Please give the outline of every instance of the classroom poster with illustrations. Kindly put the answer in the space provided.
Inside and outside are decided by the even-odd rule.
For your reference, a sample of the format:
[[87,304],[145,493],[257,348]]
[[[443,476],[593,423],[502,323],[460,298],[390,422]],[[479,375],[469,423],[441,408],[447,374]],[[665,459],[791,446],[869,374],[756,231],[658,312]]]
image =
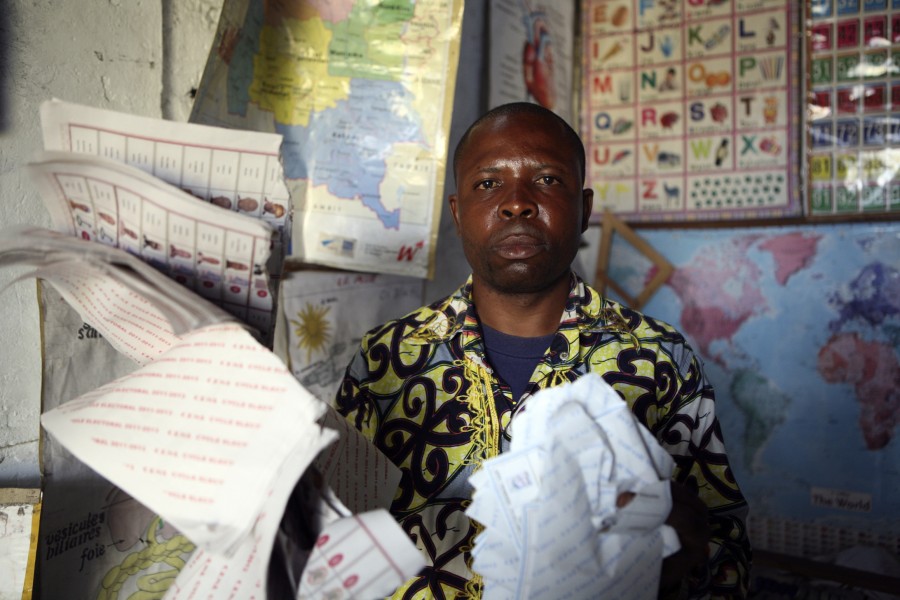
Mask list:
[[[161,600],[195,549],[194,544],[169,523],[78,459],[54,438],[42,431],[41,456],[43,499],[37,548],[35,583],[41,598],[76,598],[104,600],[136,599]],[[47,413],[68,401],[135,370],[137,364],[114,348],[95,328],[85,322],[52,285],[41,285],[39,295],[42,324],[42,410]]]
[[896,180],[900,165],[900,49],[900,0],[813,0],[809,9],[807,45],[810,66],[807,79],[810,89],[807,111],[809,136],[808,173],[810,183],[809,212],[813,216],[865,214],[871,216],[900,213],[900,183]]
[[488,103],[491,108],[510,102],[529,101],[537,103],[553,111],[574,126],[577,121],[573,100],[577,98],[574,70],[575,39],[577,6],[574,2],[550,2],[543,0],[492,0],[489,8],[490,30],[489,73],[488,83],[489,93]]
[[594,190],[595,216],[608,208],[627,221],[676,221],[742,219],[796,215],[801,213],[797,161],[792,158],[798,154],[799,3],[780,0],[585,0],[583,4],[582,135],[586,145],[588,183]]

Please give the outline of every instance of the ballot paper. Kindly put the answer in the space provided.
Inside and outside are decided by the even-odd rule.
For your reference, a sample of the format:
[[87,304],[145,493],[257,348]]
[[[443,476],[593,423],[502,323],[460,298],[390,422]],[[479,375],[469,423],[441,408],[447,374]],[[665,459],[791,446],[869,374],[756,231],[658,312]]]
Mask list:
[[333,432],[324,431],[328,434],[318,442],[315,436],[307,439],[298,452],[286,456],[280,474],[275,477],[266,494],[263,508],[254,522],[252,531],[241,539],[230,555],[213,548],[199,548],[191,557],[167,592],[164,600],[202,599],[265,599],[270,560],[279,525],[288,497],[293,489],[301,472],[308,466],[310,452],[333,439]]
[[390,508],[401,478],[401,471],[357,429],[346,419],[329,406],[321,421],[324,426],[339,433],[339,439],[319,455],[314,463],[328,484],[343,504],[353,513],[361,513],[380,508]]
[[[524,598],[537,599],[605,597],[638,600],[656,598],[662,559],[680,549],[676,532],[664,523],[672,506],[669,483],[675,462],[635,418],[623,400],[599,375],[590,374],[570,384],[543,390],[527,400],[510,424],[512,441],[509,452],[486,461],[470,480],[476,491],[467,514],[485,527],[475,540],[473,569],[484,578],[486,599]],[[617,497],[627,491],[636,495],[624,508],[616,508]]]
[[295,483],[309,463],[336,435],[315,423],[326,407],[306,392],[274,355],[260,345],[237,324],[214,325],[186,334],[174,347],[146,366],[42,415],[42,426],[70,452],[152,510],[158,512],[199,547],[229,554],[239,541],[249,533],[264,504],[266,493],[280,479]]
[[198,198],[224,208],[263,220],[277,230],[282,228],[288,215],[289,199],[279,155],[282,139],[280,134],[217,127],[152,118],[70,103],[54,99],[41,104],[41,120],[44,146],[45,150],[71,152],[110,159],[133,166]]
[[[301,572],[295,579],[289,565],[286,584],[297,592],[290,595],[300,600],[368,600],[388,596],[398,587],[425,567],[424,557],[387,511],[381,509],[353,515],[326,487],[314,513],[305,517],[321,530],[309,551],[301,551]],[[232,559],[200,549],[195,552],[165,596],[165,600],[177,600],[205,598],[265,598],[273,589],[266,581],[270,548],[262,546],[261,539],[269,539],[279,524],[278,515],[272,512],[263,512],[254,530],[261,533],[246,539]],[[276,598],[287,598],[286,589],[275,587]],[[281,556],[288,563],[298,558]],[[298,540],[289,540],[284,546],[289,546]],[[277,535],[284,536],[283,529]]]
[[133,255],[118,249],[90,242],[45,229],[22,227],[0,231],[0,267],[18,266],[27,268],[21,277],[38,277],[50,282],[76,311],[119,351],[139,364],[147,364],[177,343],[179,335],[207,325],[236,321],[230,314],[177,285]]
[[73,153],[44,152],[26,166],[49,212],[55,229],[76,237],[121,249],[142,259],[181,284],[261,330],[268,332],[272,324],[273,296],[269,286],[266,268],[270,255],[273,230],[266,223],[241,214],[223,210],[136,168],[110,159]]
[[[339,433],[320,424],[332,409],[309,393],[274,354],[262,346],[233,317],[171,281],[127,252],[45,230],[17,229],[0,232],[0,266],[30,266],[26,276],[40,276],[51,284],[118,349],[141,365],[139,369],[42,414],[42,424],[55,442],[152,511],[199,547],[170,588],[171,598],[262,598],[271,553],[288,498],[304,471],[322,453],[333,477],[347,481],[348,493],[358,498],[357,506],[386,506],[396,487],[396,469],[369,444],[345,443],[346,450],[333,455],[323,451],[337,439]],[[330,538],[346,547],[343,556],[366,550],[364,562],[354,561],[352,573],[343,568],[335,571],[353,598],[387,594],[422,567],[421,556],[399,526],[384,512],[351,520],[353,533]],[[343,472],[361,465],[381,465],[358,491]],[[341,546],[322,543],[332,558]],[[330,422],[347,425],[338,415],[329,414]],[[340,465],[342,455],[355,462]]]
[[318,538],[301,579],[298,600],[316,600],[325,598],[332,600],[381,598],[390,594],[400,585],[418,573],[425,565],[424,557],[386,510],[381,509],[339,519],[329,524]]
[[[213,325],[184,335],[170,351],[133,373],[44,414],[41,421],[48,432],[78,458],[158,514],[199,547],[177,577],[165,598],[263,598],[272,548],[287,499],[304,470],[338,435],[316,423],[329,409],[307,392],[273,354],[261,346],[237,324]],[[312,595],[302,597],[372,598],[386,595],[422,568],[425,560],[392,517],[384,510],[353,516],[348,515],[327,526],[320,537],[303,574]]]

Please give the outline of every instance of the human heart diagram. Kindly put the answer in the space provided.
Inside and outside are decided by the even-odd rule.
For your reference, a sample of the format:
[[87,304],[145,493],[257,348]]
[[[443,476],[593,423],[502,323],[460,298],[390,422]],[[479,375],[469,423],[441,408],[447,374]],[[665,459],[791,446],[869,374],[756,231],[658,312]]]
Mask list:
[[523,52],[523,73],[526,90],[540,105],[553,110],[555,102],[555,91],[553,81],[553,56],[551,36],[541,11],[527,13],[524,19],[527,33],[527,37]]

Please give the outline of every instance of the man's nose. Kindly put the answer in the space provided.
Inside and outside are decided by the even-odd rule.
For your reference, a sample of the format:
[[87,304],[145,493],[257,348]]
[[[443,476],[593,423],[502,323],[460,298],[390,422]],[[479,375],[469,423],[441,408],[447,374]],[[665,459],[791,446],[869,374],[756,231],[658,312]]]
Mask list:
[[538,208],[525,185],[518,184],[511,187],[498,208],[500,216],[505,219],[518,218],[531,218],[537,215]]

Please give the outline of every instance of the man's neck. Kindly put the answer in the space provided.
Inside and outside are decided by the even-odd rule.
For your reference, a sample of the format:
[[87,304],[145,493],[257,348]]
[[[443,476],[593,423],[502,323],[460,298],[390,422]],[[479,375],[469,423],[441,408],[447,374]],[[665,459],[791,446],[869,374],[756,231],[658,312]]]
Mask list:
[[473,282],[473,299],[481,322],[500,332],[521,337],[537,337],[547,335],[557,331],[570,289],[570,279],[568,275],[554,284],[552,288],[536,292],[522,293],[504,293],[485,285],[480,285],[478,281]]

